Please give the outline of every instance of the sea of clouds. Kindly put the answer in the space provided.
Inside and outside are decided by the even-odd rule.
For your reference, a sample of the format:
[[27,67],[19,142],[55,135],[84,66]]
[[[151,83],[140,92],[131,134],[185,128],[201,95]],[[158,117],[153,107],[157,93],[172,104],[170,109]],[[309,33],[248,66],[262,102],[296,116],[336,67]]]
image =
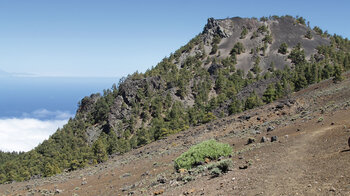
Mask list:
[[67,123],[68,119],[73,116],[71,113],[64,111],[51,111],[44,109],[34,110],[32,113],[23,113],[22,117],[10,118],[6,118],[0,119],[0,150],[5,151],[29,151],[35,147],[46,139],[51,135],[59,128],[63,127],[63,125]]

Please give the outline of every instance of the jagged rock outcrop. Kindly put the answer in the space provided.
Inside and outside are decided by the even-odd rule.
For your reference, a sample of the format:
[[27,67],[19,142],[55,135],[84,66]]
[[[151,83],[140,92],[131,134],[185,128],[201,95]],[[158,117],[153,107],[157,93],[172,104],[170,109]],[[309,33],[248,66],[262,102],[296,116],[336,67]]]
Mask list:
[[93,110],[94,105],[96,102],[101,96],[100,94],[91,94],[90,96],[86,96],[79,102],[79,106],[77,110],[77,115],[82,115],[84,119],[86,116],[89,112]]
[[220,25],[219,21],[214,19],[215,18],[209,18],[207,24],[205,26],[202,34],[204,35],[204,40],[210,40],[214,37],[212,36],[218,35],[222,38],[226,38],[229,37],[229,34],[227,33],[225,28],[221,25]]

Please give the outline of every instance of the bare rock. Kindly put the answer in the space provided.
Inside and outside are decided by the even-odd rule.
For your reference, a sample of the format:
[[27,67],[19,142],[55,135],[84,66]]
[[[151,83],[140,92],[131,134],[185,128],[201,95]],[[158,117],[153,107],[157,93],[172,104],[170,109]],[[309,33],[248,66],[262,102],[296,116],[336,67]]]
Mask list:
[[63,193],[63,190],[59,189],[55,189],[55,194],[59,194]]
[[274,126],[270,126],[267,128],[267,132],[270,132],[274,130],[276,128]]
[[251,144],[255,142],[255,138],[248,138],[247,144]]
[[278,140],[278,137],[276,136],[272,136],[271,138],[271,142],[274,142]]
[[267,137],[263,136],[260,141],[262,143],[268,142],[269,140]]

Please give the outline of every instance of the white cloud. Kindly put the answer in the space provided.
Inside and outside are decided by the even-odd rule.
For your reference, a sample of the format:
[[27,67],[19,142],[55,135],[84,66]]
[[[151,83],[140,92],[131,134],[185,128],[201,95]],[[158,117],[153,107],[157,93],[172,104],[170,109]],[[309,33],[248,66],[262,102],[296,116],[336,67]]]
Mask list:
[[25,118],[21,119],[17,118],[11,118],[9,119],[0,119],[0,150],[7,151],[28,151],[32,149],[49,137],[51,135],[60,127],[67,123],[68,119],[62,120],[64,119],[56,120],[40,120],[32,118]]

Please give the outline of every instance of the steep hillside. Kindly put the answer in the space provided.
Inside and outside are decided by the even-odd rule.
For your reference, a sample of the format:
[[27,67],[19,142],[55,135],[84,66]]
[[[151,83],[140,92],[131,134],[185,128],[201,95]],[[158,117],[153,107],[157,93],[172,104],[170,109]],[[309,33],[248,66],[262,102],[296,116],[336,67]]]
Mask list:
[[106,161],[109,155],[121,154],[149,143],[198,125],[207,123],[213,120],[254,108],[289,95],[294,91],[298,91],[310,85],[333,76],[335,81],[341,81],[341,72],[350,69],[350,42],[337,35],[331,36],[318,28],[310,29],[305,23],[305,19],[287,16],[281,17],[274,16],[269,18],[254,19],[242,18],[232,18],[217,20],[210,18],[203,31],[187,44],[163,60],[155,67],[143,73],[135,73],[123,79],[110,89],[104,91],[103,95],[95,94],[82,99],[75,118],[32,151],[11,158],[0,165],[0,182],[25,180],[45,176],[51,176],[64,171],[72,171],[89,165],[93,165]]
[[[109,160],[96,166],[60,174],[52,177],[0,185],[0,194],[11,195],[50,195],[54,194],[65,195],[267,195],[350,195],[349,183],[350,177],[350,151],[347,141],[350,135],[350,76],[349,72],[341,83],[335,83],[331,80],[324,81],[292,94],[289,99],[285,99],[234,115],[229,116],[203,125],[192,127],[187,130],[167,137],[121,155],[114,156]],[[230,145],[233,149],[232,156],[227,158],[233,163],[227,172],[214,175],[208,171],[210,166],[218,162],[212,159],[193,169],[176,172],[174,161],[181,153],[185,152],[194,145],[213,138],[220,142]],[[273,143],[271,138],[277,138]]]

